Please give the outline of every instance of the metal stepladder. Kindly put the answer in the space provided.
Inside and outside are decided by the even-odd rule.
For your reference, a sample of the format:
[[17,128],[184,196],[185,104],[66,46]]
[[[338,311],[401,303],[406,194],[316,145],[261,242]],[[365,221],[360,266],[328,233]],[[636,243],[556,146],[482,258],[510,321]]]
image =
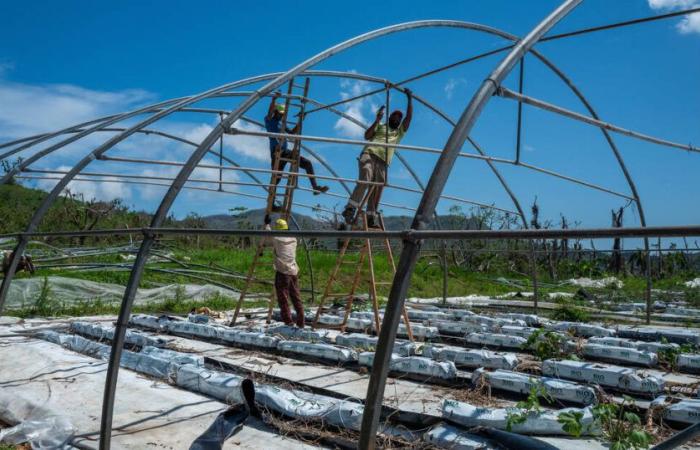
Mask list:
[[[276,212],[283,219],[289,222],[292,210],[294,190],[298,186],[301,145],[301,140],[293,140],[293,144],[290,157],[282,154],[287,145],[285,139],[279,139],[274,154],[265,212],[267,217]],[[298,126],[297,133],[301,134],[309,87],[310,79],[305,77],[304,85],[296,85],[293,79],[289,81],[285,103],[285,111],[280,122],[280,133],[286,133],[288,128],[294,129]],[[253,285],[267,282],[256,276],[257,269],[265,265],[271,266],[273,262],[265,257],[266,250],[265,239],[261,238],[258,242],[253,260],[248,270],[244,286],[240,293],[233,317],[229,326],[234,326],[238,318],[243,303],[246,297],[250,295]],[[268,308],[267,323],[270,323],[276,295],[273,285]],[[290,124],[289,119],[292,108],[296,110],[296,123]],[[283,162],[288,171],[279,170]],[[302,90],[302,95],[294,95],[295,90]],[[286,183],[282,186],[282,180],[286,177]],[[276,201],[281,198],[281,202]]]
[[[345,298],[345,310],[342,322],[338,325],[321,325],[325,328],[337,328],[344,333],[353,305],[356,291],[360,284],[364,263],[367,262],[367,277],[368,289],[373,311],[375,331],[378,336],[381,325],[377,294],[377,285],[391,285],[391,282],[385,282],[377,281],[375,270],[373,250],[377,248],[371,241],[380,239],[380,246],[384,248],[393,276],[397,272],[389,238],[383,238],[363,238],[359,247],[356,258],[348,258],[353,239],[345,238],[341,246],[337,260],[319,303],[312,328],[320,327],[319,322],[326,300],[336,298]],[[385,231],[383,216],[377,213],[379,228],[369,228],[367,217],[364,207],[373,190],[384,186],[370,186],[355,214],[352,230],[373,231]],[[336,294],[332,292],[333,286],[340,281],[341,268],[348,265],[353,267],[349,292]],[[413,342],[413,337],[407,312],[404,306],[402,314],[408,337]]]

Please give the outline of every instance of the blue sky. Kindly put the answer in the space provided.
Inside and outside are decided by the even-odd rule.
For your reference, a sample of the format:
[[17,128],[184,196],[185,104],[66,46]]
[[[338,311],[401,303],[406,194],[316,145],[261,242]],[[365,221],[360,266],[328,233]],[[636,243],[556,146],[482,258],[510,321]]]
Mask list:
[[[175,97],[194,94],[237,79],[286,69],[336,43],[372,29],[418,19],[454,19],[486,24],[522,36],[559,3],[555,1],[489,1],[401,2],[301,2],[111,2],[73,1],[3,2],[0,11],[0,141],[59,128],[92,118]],[[603,119],[634,130],[685,143],[700,145],[700,14],[545,43],[536,47],[560,67],[587,96]],[[500,38],[457,29],[430,29],[392,35],[352,49],[320,64],[319,69],[353,71],[396,81],[504,45]],[[630,191],[599,130],[525,106],[522,157],[524,161],[626,193]],[[650,225],[700,223],[698,175],[700,156],[616,135],[615,139],[638,185]],[[626,200],[507,165],[499,167],[526,209],[537,197],[544,218],[557,222],[561,213],[584,226],[609,226],[611,208],[623,206]],[[407,85],[456,119],[479,84],[502,56],[496,55]],[[554,33],[656,14],[700,4],[700,0],[587,0],[555,28]],[[490,156],[514,157],[516,103],[494,97],[471,134]],[[508,197],[482,161],[459,160],[445,189],[447,194],[513,209]],[[525,93],[579,112],[586,112],[564,85],[533,57],[527,57],[525,76]],[[114,182],[98,183],[74,183],[70,188],[98,198],[120,197],[138,209],[154,210],[165,191],[158,187],[141,187]],[[175,215],[224,213],[236,206],[261,207],[261,200],[225,194],[183,191],[173,208]],[[151,136],[137,136],[118,146],[108,154],[183,162],[192,148]],[[413,125],[403,143],[441,148],[451,132],[447,124],[423,107],[417,105]],[[240,137],[225,140],[225,153],[243,166],[266,168],[267,146],[264,138]],[[202,140],[216,119],[199,114],[180,114],[164,121],[159,128],[191,140]],[[374,88],[374,84],[313,78],[309,95],[325,103]],[[360,132],[330,113],[315,113],[304,123],[307,134],[359,139]],[[344,177],[355,178],[358,146],[310,143]],[[109,136],[105,133],[76,143],[37,164],[33,167],[62,171]],[[99,162],[91,164],[90,171],[171,177],[177,172],[161,166]],[[367,122],[385,97],[378,95],[343,107],[345,111]],[[403,152],[425,182],[436,160],[435,156]],[[344,200],[299,192],[296,198],[303,204],[342,208]],[[415,208],[420,196],[400,191],[387,191],[384,201]],[[391,183],[416,187],[406,170],[395,161],[390,170]],[[234,109],[238,98],[203,102],[202,107]],[[250,110],[249,117],[262,120],[266,101]],[[630,206],[625,224],[638,225],[635,208]],[[216,179],[217,173],[200,169],[195,178]],[[230,187],[243,193],[260,194],[259,187]],[[226,180],[248,181],[242,174],[230,172]],[[456,202],[443,199],[438,207],[442,213]],[[404,98],[395,93],[391,104],[403,108]],[[337,183],[331,183],[332,192],[345,194]],[[504,84],[515,89],[515,73]],[[30,182],[47,189],[51,181]],[[388,215],[407,211],[385,208]]]

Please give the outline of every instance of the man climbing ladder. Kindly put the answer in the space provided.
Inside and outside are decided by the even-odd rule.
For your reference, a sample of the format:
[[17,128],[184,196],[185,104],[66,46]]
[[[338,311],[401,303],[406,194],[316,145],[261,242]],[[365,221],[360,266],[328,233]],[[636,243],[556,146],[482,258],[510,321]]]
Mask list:
[[[271,164],[271,170],[284,171],[287,162],[293,160],[293,152],[288,147],[286,141],[281,142],[276,138],[270,136],[269,141]],[[275,92],[272,97],[265,120],[265,127],[268,132],[280,133],[282,120],[285,115],[286,107],[284,103],[277,103],[276,99],[280,97],[280,92]],[[322,186],[318,184],[314,175],[315,173],[311,161],[302,156],[299,156],[299,167],[303,168],[307,173],[315,195],[329,191],[327,186]],[[286,129],[285,132],[298,135],[303,118],[300,116],[296,125],[293,129]],[[280,145],[279,163],[279,167],[275,167],[275,151]],[[282,177],[277,177],[276,183],[277,185]]]
[[[359,179],[342,214],[347,225],[353,225],[357,210],[369,185],[361,182],[370,182],[386,184],[388,167],[391,162],[395,149],[390,147],[366,145],[358,159]],[[398,144],[408,130],[412,119],[412,92],[406,88],[407,106],[405,119],[401,110],[396,110],[391,113],[386,124],[380,124],[384,114],[385,106],[380,107],[376,115],[375,121],[365,132],[364,136],[367,141],[378,143]],[[371,191],[366,206],[368,227],[373,228],[378,227],[377,212],[382,190],[380,187]]]

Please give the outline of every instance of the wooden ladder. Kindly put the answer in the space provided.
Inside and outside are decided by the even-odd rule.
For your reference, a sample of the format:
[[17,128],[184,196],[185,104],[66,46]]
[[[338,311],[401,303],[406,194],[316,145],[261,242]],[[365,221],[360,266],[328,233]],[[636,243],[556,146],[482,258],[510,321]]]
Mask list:
[[[279,213],[280,217],[289,222],[292,210],[294,192],[298,184],[301,147],[301,140],[294,140],[290,158],[283,156],[282,152],[286,147],[286,140],[278,138],[273,160],[273,171],[271,175],[265,212],[266,217],[274,213]],[[281,120],[280,133],[287,133],[288,128],[294,129],[299,124],[298,133],[302,135],[302,127],[309,89],[310,79],[305,77],[304,85],[296,85],[293,79],[289,81],[285,103],[285,111]],[[252,286],[267,282],[255,275],[260,266],[271,266],[273,261],[265,258],[266,251],[265,238],[260,238],[252,262],[248,270],[244,286],[239,295],[234,314],[229,326],[234,326],[237,320],[246,297],[250,295]],[[268,307],[267,323],[270,323],[276,296],[273,282],[272,290]],[[295,116],[298,123],[290,123],[288,119],[292,108],[296,111]],[[282,162],[287,163],[288,170],[283,172],[279,170]],[[279,204],[279,209],[274,208],[278,198],[282,200]],[[286,178],[286,182],[283,186],[279,186],[282,178]],[[302,94],[294,96],[295,90],[301,90]]]
[[[356,292],[361,279],[365,260],[367,264],[369,294],[373,310],[376,334],[378,335],[381,325],[377,294],[377,285],[391,285],[391,282],[377,282],[374,267],[374,257],[373,252],[376,248],[371,241],[379,238],[364,238],[356,259],[348,259],[348,250],[353,239],[345,238],[341,246],[340,252],[320,300],[312,327],[338,328],[344,333],[351,312]],[[326,300],[334,298],[346,298],[344,318],[339,326],[318,325]],[[385,231],[383,216],[377,212],[379,228],[369,228],[367,215],[363,208],[373,189],[381,188],[383,186],[372,186],[368,190],[362,202],[357,209],[354,219],[353,230],[372,231]],[[352,272],[352,282],[348,293],[332,293],[333,287],[338,280],[342,267],[347,265],[354,266],[354,272]],[[380,238],[381,244],[385,249],[393,274],[397,272],[389,237]],[[404,305],[402,314],[409,339],[413,342],[413,337],[407,313]]]

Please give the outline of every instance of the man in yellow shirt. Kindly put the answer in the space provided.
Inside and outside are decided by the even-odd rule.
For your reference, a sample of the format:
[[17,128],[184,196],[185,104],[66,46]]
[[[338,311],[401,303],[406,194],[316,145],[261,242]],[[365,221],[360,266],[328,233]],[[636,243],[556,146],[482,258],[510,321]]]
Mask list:
[[[352,225],[355,219],[357,209],[360,205],[367,189],[372,187],[366,206],[368,227],[377,227],[376,214],[383,187],[379,185],[370,185],[362,182],[371,182],[385,184],[387,179],[387,170],[396,149],[382,146],[366,145],[358,159],[359,179],[342,214],[347,224]],[[384,105],[378,110],[375,121],[365,132],[365,140],[378,143],[398,144],[408,130],[412,119],[412,92],[406,88],[407,106],[405,118],[401,110],[396,110],[391,113],[386,124],[380,124],[384,114]]]

